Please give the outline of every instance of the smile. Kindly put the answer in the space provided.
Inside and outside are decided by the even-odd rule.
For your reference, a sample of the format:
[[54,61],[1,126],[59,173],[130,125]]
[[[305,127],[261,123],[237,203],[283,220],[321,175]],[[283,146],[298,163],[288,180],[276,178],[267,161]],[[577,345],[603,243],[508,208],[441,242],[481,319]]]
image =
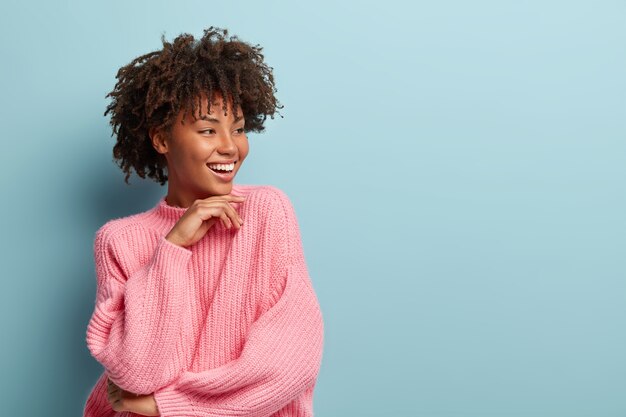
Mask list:
[[[229,164],[221,165],[223,164],[213,165],[213,163],[210,167],[208,163],[207,166],[213,175],[221,180],[226,182],[231,181],[234,177],[234,162],[233,164]],[[230,168],[230,170],[220,170],[215,167],[224,168]]]

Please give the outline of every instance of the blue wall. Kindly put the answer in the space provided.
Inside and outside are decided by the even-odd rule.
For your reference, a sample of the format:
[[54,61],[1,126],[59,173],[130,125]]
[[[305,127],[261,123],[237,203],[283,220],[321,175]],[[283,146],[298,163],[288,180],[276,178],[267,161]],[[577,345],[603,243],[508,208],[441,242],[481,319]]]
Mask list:
[[624,189],[626,174],[626,4],[622,1],[508,1],[260,2],[140,1],[68,2],[3,2],[0,20],[1,45],[2,225],[2,414],[7,416],[80,415],[86,397],[102,369],[86,349],[85,330],[93,308],[95,285],[92,245],[95,230],[109,219],[149,209],[167,189],[133,176],[128,187],[111,156],[114,139],[104,111],[117,69],[139,55],[159,48],[162,32],[170,40],[183,31],[198,36],[210,25],[225,27],[245,41],[264,46],[266,60],[274,69],[283,118],[270,119],[265,134],[250,134],[251,151],[236,182],[277,185],[289,194],[297,211],[309,268],[325,314],[326,346],[315,399],[316,416],[529,417],[626,416],[626,200]]

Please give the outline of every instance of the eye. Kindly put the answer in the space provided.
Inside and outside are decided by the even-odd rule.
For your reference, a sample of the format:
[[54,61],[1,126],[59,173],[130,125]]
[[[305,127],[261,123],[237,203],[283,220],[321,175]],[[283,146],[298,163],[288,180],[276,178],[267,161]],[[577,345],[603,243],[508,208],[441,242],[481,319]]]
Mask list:
[[241,134],[245,133],[244,132],[244,128],[239,128],[235,130]]
[[210,132],[214,132],[214,129],[208,129],[200,131],[200,133]]

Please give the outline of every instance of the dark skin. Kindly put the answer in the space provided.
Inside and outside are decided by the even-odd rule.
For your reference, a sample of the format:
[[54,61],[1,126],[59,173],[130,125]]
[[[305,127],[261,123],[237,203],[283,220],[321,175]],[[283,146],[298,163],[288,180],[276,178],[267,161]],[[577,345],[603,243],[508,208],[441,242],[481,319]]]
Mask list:
[[107,378],[108,385],[107,389],[108,393],[108,400],[113,410],[118,412],[123,411],[128,411],[147,416],[160,416],[156,402],[154,398],[153,394],[145,395],[139,395],[126,391],[122,389]]
[[[221,221],[225,227],[239,229],[244,222],[234,206],[245,202],[245,197],[231,194],[233,180],[225,181],[214,175],[206,165],[209,162],[236,160],[233,175],[237,172],[248,153],[248,140],[243,130],[244,120],[235,120],[230,105],[225,116],[222,110],[222,97],[216,93],[214,104],[208,113],[214,121],[200,120],[194,121],[189,115],[184,124],[180,124],[181,112],[171,132],[154,129],[150,131],[153,148],[167,158],[169,177],[166,201],[169,205],[188,208],[166,236],[167,240],[179,246],[186,247],[194,244],[206,234],[216,222]],[[160,416],[154,394],[141,395],[126,391],[108,379],[108,400],[114,411],[128,411],[147,416]],[[205,97],[202,110],[207,110],[208,102]]]
[[[166,200],[168,204],[188,209],[165,238],[181,246],[190,246],[203,237],[216,221],[221,221],[226,228],[241,227],[243,221],[233,206],[244,201],[243,197],[231,195],[233,182],[220,179],[207,167],[207,163],[234,159],[233,178],[239,170],[249,151],[248,139],[244,131],[245,119],[235,120],[230,102],[225,116],[222,110],[223,100],[221,94],[215,93],[211,108],[208,108],[208,99],[204,96],[200,114],[216,120],[195,120],[188,114],[184,124],[180,123],[182,112],[178,116],[170,133],[159,130],[151,130],[151,138],[155,150],[164,155],[167,160],[169,179]],[[240,108],[238,114],[242,114]]]

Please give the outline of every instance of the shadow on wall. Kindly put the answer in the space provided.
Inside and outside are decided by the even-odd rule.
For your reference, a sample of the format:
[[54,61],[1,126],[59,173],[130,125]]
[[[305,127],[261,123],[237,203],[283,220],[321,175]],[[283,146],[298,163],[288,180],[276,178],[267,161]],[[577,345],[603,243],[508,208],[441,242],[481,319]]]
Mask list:
[[110,167],[103,167],[99,170],[103,175],[94,176],[80,185],[84,188],[79,192],[84,198],[86,212],[90,213],[95,225],[102,225],[112,219],[122,217],[150,209],[162,195],[167,193],[167,182],[163,187],[150,178],[142,179],[133,172],[129,179],[129,185],[124,182],[125,173],[111,161]]

